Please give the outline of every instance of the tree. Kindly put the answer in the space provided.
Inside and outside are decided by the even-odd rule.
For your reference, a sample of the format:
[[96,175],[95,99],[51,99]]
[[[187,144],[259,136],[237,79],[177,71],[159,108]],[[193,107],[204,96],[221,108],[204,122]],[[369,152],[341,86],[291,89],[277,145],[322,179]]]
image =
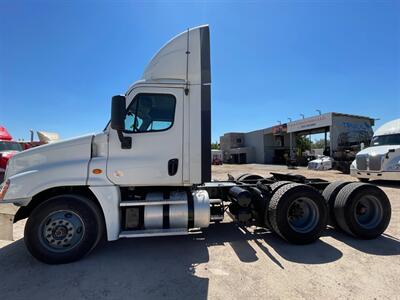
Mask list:
[[211,149],[214,149],[219,150],[220,148],[220,143],[219,145],[218,141],[213,142],[215,143],[211,143]]
[[307,137],[303,136],[297,136],[296,141],[296,147],[299,152],[300,156],[305,150],[310,150],[311,148],[311,142]]
[[[312,149],[324,149],[325,147],[325,141],[324,139],[320,139],[315,141],[312,143]],[[327,141],[327,145],[328,147],[330,142],[328,139]]]

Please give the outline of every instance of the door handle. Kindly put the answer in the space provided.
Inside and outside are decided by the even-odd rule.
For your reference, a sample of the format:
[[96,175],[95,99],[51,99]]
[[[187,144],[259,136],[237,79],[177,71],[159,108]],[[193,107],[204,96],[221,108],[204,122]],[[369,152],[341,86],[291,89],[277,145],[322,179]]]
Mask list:
[[179,161],[178,159],[174,158],[175,159],[170,159],[168,162],[168,172],[169,176],[173,176],[177,173]]

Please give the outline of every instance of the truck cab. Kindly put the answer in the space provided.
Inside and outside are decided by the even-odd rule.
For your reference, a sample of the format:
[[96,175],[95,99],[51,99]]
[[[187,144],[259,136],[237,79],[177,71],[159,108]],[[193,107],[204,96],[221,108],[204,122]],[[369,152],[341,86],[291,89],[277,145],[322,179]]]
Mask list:
[[[83,234],[85,225],[84,216],[73,212],[89,204],[81,197],[91,198],[87,218],[104,220],[104,229],[98,224],[91,234],[98,239],[100,231],[104,231],[108,240],[115,240],[121,237],[156,235],[170,235],[187,233],[190,228],[208,227],[210,219],[210,206],[207,194],[192,187],[211,181],[211,82],[209,26],[200,26],[181,33],[165,44],[150,61],[141,78],[129,87],[125,94],[112,97],[111,118],[103,132],[83,136],[36,147],[17,154],[9,161],[0,193],[0,203],[13,203],[21,207],[14,221],[30,216],[32,212],[49,199],[55,200],[54,205],[59,202],[61,214],[49,214],[45,218],[49,224],[27,224],[28,231],[38,226],[43,233],[47,230],[52,233],[38,241],[27,238],[29,245],[43,245],[37,256],[46,259],[45,249],[53,249],[61,253],[78,242],[77,229]],[[64,199],[71,197],[79,208],[68,211],[60,197]],[[71,235],[68,228],[75,233]]]
[[350,172],[352,176],[357,178],[361,181],[367,181],[371,179],[390,180],[400,180],[400,119],[396,119],[383,125],[377,130],[373,136],[370,147],[364,149],[356,154],[356,158],[351,165]]

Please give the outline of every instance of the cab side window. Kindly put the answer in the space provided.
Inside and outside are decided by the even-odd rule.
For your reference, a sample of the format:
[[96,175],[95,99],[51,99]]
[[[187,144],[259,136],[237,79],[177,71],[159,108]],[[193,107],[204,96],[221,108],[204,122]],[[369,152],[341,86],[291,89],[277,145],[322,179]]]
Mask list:
[[125,119],[125,132],[132,133],[153,132],[166,130],[172,127],[174,120],[176,100],[173,95],[165,94],[137,94],[127,109],[127,113]]

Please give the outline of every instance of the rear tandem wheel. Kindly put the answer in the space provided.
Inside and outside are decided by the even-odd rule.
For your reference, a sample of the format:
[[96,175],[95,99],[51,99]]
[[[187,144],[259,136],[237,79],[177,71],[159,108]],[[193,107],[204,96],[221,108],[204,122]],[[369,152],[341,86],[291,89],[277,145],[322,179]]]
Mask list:
[[334,227],[337,227],[337,224],[334,213],[334,206],[336,198],[341,189],[345,186],[351,182],[340,181],[336,181],[331,183],[323,190],[322,196],[324,197],[329,209],[329,215],[328,224]]
[[383,191],[377,186],[370,184],[355,182],[349,184],[342,188],[335,199],[334,208],[334,215],[339,227],[344,231],[356,237],[364,239],[370,239],[375,238],[382,234],[385,231],[389,224],[391,216],[391,207],[389,199]]
[[321,233],[326,227],[328,211],[327,206],[321,194],[316,190],[310,186],[296,183],[293,183],[284,185],[277,190],[270,201],[268,211],[269,221],[274,231],[283,238],[291,243],[300,244],[306,244],[314,241],[320,237]]

